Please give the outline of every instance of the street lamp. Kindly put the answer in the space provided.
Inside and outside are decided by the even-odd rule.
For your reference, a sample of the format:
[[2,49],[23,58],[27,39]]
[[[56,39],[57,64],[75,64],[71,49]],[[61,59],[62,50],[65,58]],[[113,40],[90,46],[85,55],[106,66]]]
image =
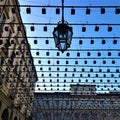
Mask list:
[[65,51],[69,48],[72,40],[73,30],[72,32],[72,27],[70,27],[68,23],[65,21],[64,20],[64,0],[62,0],[62,20],[59,22],[58,23],[57,27],[54,28],[53,35],[55,43],[55,45],[58,49],[59,50],[63,53]]

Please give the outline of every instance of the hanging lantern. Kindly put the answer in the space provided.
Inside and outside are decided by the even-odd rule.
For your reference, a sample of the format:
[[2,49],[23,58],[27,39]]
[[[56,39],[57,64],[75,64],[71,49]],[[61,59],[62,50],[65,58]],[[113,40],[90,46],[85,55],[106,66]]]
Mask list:
[[31,14],[31,8],[29,6],[27,9],[26,7],[26,12],[27,14]]
[[60,14],[60,8],[56,8],[56,14]]
[[71,15],[75,15],[75,9],[73,7],[71,10]]
[[55,45],[62,53],[67,50],[68,47],[69,49],[72,39],[73,32],[72,31],[72,27],[68,26],[68,24],[66,23],[59,23],[57,27],[54,28],[53,35],[55,41]]
[[64,22],[64,4],[63,6],[64,0],[62,0],[62,21],[59,22],[57,26],[57,27],[54,28],[53,35],[55,43],[55,45],[58,49],[59,50],[63,53],[65,51],[69,48],[72,40],[73,31],[72,30],[72,26],[71,28],[65,20]]

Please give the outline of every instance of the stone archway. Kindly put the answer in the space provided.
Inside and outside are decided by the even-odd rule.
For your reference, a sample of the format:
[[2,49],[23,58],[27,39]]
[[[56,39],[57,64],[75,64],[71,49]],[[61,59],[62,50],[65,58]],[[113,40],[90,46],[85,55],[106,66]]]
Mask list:
[[84,120],[90,120],[90,116],[89,112],[83,112],[81,115],[81,119]]
[[8,120],[9,118],[9,112],[7,108],[5,109],[4,110],[1,117],[2,119],[3,120]]
[[102,119],[105,120],[106,120],[107,116],[107,114],[108,113],[104,112],[102,114]]
[[14,119],[14,120],[18,120],[16,116]]
[[2,101],[0,101],[0,111],[2,106]]

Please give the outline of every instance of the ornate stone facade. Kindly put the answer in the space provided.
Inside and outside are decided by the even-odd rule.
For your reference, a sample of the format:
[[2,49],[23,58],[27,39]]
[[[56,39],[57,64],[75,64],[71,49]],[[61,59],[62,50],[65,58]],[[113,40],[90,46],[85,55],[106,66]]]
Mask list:
[[71,84],[70,87],[70,92],[73,96],[75,94],[78,95],[95,95],[96,93],[96,85],[85,85],[75,84]]
[[119,120],[120,118],[120,99],[119,94],[109,94],[111,93],[105,94],[87,95],[72,95],[69,93],[63,93],[57,92],[59,93],[36,93],[35,96],[34,106],[33,115],[33,120]]
[[36,73],[31,54],[30,49],[30,45],[29,45],[27,40],[25,28],[22,22],[21,18],[19,5],[18,0],[0,0],[0,120],[22,120],[26,119],[26,120],[31,116],[32,106],[33,108],[34,90],[34,83],[37,79],[37,77]]

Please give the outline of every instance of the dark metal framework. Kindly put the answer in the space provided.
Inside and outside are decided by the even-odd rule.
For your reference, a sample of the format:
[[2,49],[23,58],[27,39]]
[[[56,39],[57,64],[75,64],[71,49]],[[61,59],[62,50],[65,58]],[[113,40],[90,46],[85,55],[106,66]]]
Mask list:
[[62,0],[62,18],[61,22],[58,23],[57,27],[54,28],[53,35],[55,41],[55,45],[62,53],[67,50],[70,46],[72,40],[73,30],[72,32],[72,27],[69,27],[68,23],[64,20],[64,0]]
[[[114,74],[114,78],[118,81],[119,75],[116,71],[120,68],[119,67],[118,63],[120,58],[119,57],[119,53],[120,49],[118,47],[120,37],[119,34],[115,35],[110,34],[112,35],[110,36],[97,36],[99,35],[91,36],[73,36],[74,41],[79,45],[79,48],[75,48],[73,47],[65,52],[65,56],[63,56],[55,49],[48,46],[44,48],[31,48],[31,51],[40,53],[39,55],[34,55],[33,57],[37,62],[41,61],[42,63],[42,64],[37,64],[36,62],[36,67],[42,67],[42,71],[41,69],[38,70],[39,76],[41,80],[37,83],[42,83],[42,78],[46,80],[45,83],[49,83],[50,79],[57,78],[59,79],[59,82],[55,81],[57,83],[65,83],[58,78],[65,79],[72,77],[64,84],[71,83],[71,79],[74,79],[74,81],[76,83],[80,81],[78,80],[87,77],[86,80],[87,79],[89,75],[83,75],[83,73],[90,74],[94,73],[95,74],[103,74],[96,77],[95,75],[88,78],[92,79],[92,82],[94,78],[98,79],[99,77],[99,81],[95,82],[101,84],[98,86],[103,86],[102,83],[107,83],[107,80],[104,81],[106,82],[100,82],[100,79],[105,79],[104,74],[106,74],[106,79],[112,79],[113,79],[113,75],[112,74]],[[105,27],[112,26],[113,30],[114,28],[115,27],[119,27],[120,25],[119,23],[107,23],[103,21],[98,23],[92,23],[88,21],[88,22],[77,23],[73,22],[71,24],[74,28],[74,26],[80,28],[84,26],[85,27],[95,27],[96,25],[100,27]],[[115,10],[120,8],[119,4],[114,6],[109,5],[99,6],[98,5],[94,6],[85,6],[80,5],[76,6],[67,6],[67,5],[63,7],[66,9],[72,9],[70,8],[78,9],[87,8],[91,9],[95,8],[98,10],[102,8]],[[17,7],[25,8],[29,7],[30,9],[39,8],[49,8],[53,9],[58,7],[61,8],[61,6],[51,5],[18,5]],[[35,36],[31,34],[31,36],[27,36],[27,38],[30,38],[30,41],[37,39],[38,42],[43,41],[47,39],[49,39],[50,43],[53,39],[53,37],[51,36],[45,36],[35,35]],[[52,27],[58,23],[53,23],[49,22],[45,23],[37,23],[33,21],[32,23],[28,22],[24,22],[23,21],[24,25],[29,26],[33,25],[34,27],[39,26],[41,27],[45,25],[48,27]],[[84,45],[90,42],[89,46],[93,46],[98,45],[97,42],[101,43],[99,45],[105,46],[104,47],[104,49],[98,48],[85,48]],[[99,73],[99,69],[109,69],[111,70],[111,75],[107,77],[107,70],[100,72]],[[48,51],[50,55],[52,53],[56,56],[48,55],[41,56],[43,55],[41,55],[41,51],[45,53],[45,55]],[[5,23],[5,25],[13,24],[20,25],[23,23]],[[17,6],[10,5],[12,6],[6,5],[3,7],[7,7],[12,8]],[[62,72],[68,76],[63,75],[58,77],[57,74],[62,73]],[[59,63],[61,59],[65,63],[61,64],[57,64],[57,60],[58,62]],[[117,43],[113,45],[113,39],[117,39]],[[111,63],[109,64],[105,64],[105,61],[106,59],[106,62],[111,61]],[[86,56],[82,57],[80,56],[83,52]],[[25,37],[19,37],[20,40],[22,41]],[[116,83],[111,80],[110,85],[115,84],[113,83]],[[51,75],[52,76],[47,75],[46,77],[45,73],[50,73]],[[54,60],[56,60],[55,61],[54,65],[50,63]],[[71,65],[70,60],[74,60],[74,64],[72,63]],[[111,56],[106,55],[109,52],[111,52]],[[2,36],[1,39],[7,38],[6,36]],[[94,44],[91,44],[91,40],[94,40]],[[103,45],[102,40],[106,40],[104,44]],[[111,44],[111,45],[108,49],[106,46]],[[70,54],[74,53],[75,57],[75,58]],[[43,68],[49,68],[50,66],[51,70],[45,69]],[[71,67],[76,68],[75,72]],[[61,70],[57,71],[57,66]],[[56,73],[56,76],[53,75],[52,72]],[[11,37],[12,38],[18,39],[18,38],[18,37]],[[46,64],[44,64],[43,63],[44,59],[46,62]],[[101,57],[97,55],[100,52]],[[87,55],[88,51],[90,54],[90,56]],[[100,61],[101,65],[97,65]],[[91,81],[87,80],[89,81],[87,82],[91,84]],[[85,71],[80,70],[82,69],[83,67]],[[90,69],[93,69],[93,72],[90,71]],[[85,81],[84,79],[83,83],[87,83]],[[69,70],[65,71],[65,69],[66,68]],[[113,48],[111,46],[117,46]],[[57,56],[58,52],[60,54]],[[105,55],[103,57],[102,53],[103,54]],[[113,72],[111,69],[114,69]],[[42,76],[44,73],[44,77]],[[76,82],[75,80],[76,78],[77,80]],[[55,86],[53,85],[53,87],[57,87]],[[70,55],[66,54],[69,53]],[[51,68],[54,67],[54,69]],[[68,74],[71,73],[71,75]],[[79,73],[79,75],[76,74]],[[43,85],[38,85],[41,86]]]

